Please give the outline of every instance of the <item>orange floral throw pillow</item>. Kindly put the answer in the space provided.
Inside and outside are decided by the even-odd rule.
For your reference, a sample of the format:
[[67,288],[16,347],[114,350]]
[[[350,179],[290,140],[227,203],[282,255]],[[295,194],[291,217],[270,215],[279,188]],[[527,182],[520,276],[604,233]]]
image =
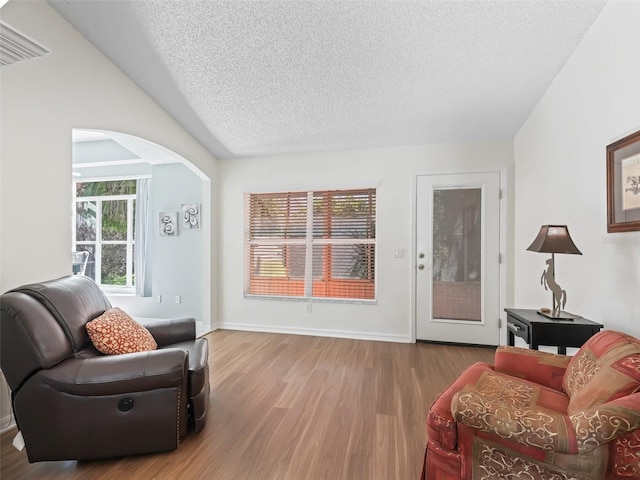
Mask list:
[[119,308],[113,308],[108,310],[98,317],[86,324],[86,329],[90,338],[97,350],[104,354],[110,355],[130,353],[148,351],[157,349],[157,344],[148,330],[134,320],[125,312]]

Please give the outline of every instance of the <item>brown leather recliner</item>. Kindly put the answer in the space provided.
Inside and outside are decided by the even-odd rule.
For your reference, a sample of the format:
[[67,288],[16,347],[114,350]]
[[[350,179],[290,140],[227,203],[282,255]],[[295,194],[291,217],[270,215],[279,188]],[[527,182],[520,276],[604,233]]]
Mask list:
[[12,404],[17,425],[24,438],[29,461],[92,459],[172,450],[176,448],[189,430],[201,431],[205,424],[209,400],[208,349],[207,339],[196,339],[194,319],[160,320],[144,324],[159,345],[157,350],[119,355],[103,355],[95,349],[84,326],[112,306],[98,286],[87,276],[71,276],[14,289],[0,296],[0,355],[1,367],[12,393]]

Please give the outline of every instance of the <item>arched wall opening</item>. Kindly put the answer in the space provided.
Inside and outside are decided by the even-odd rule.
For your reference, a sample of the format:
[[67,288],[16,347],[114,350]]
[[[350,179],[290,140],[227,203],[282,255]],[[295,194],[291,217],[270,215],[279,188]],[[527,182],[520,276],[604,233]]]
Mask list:
[[[104,290],[113,305],[120,307],[135,318],[162,318],[195,317],[199,334],[211,331],[211,243],[212,227],[210,223],[211,193],[211,179],[189,160],[163,146],[140,137],[120,132],[79,128],[74,128],[72,133],[73,143],[72,155],[73,183],[146,178],[150,178],[147,232],[147,273],[149,288],[137,295],[133,289],[103,286]],[[195,205],[199,208],[197,222],[193,218],[188,228],[183,228],[182,208]],[[175,224],[170,236],[161,230],[160,214],[171,214]],[[77,214],[77,203],[82,200],[74,196],[74,219]],[[72,248],[79,247],[74,230]]]

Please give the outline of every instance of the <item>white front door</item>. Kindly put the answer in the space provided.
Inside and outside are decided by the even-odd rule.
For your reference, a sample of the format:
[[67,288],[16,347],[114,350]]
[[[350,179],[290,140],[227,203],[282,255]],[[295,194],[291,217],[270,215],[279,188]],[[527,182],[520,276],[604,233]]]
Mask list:
[[446,175],[426,175],[417,177],[416,236],[416,328],[417,338],[423,340],[484,345],[499,345],[500,291],[500,172]]

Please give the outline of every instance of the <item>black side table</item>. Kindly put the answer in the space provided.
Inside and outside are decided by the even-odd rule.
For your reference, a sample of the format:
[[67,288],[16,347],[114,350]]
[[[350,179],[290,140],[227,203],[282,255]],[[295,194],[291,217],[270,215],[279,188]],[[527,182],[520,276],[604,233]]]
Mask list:
[[572,347],[579,348],[592,336],[603,328],[602,324],[580,317],[573,320],[554,320],[538,314],[536,310],[504,308],[507,316],[508,345],[514,346],[515,336],[522,338],[528,343],[530,348],[537,350],[540,345],[557,346],[559,354],[566,354],[566,347]]

